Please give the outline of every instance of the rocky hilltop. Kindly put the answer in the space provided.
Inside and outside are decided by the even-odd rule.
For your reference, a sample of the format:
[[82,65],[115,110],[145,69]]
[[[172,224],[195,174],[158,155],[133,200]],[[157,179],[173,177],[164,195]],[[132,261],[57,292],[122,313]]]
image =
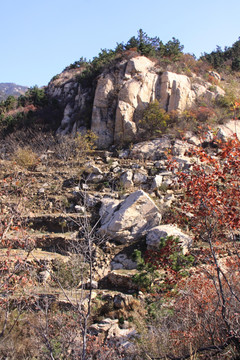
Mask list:
[[[225,92],[218,85],[213,88],[212,84],[195,75],[190,77],[169,71],[164,71],[153,61],[144,56],[133,55],[116,62],[113,66],[104,70],[90,87],[83,87],[77,80],[81,73],[81,69],[71,70],[66,70],[49,83],[47,90],[49,96],[58,100],[63,105],[63,115],[58,133],[62,134],[73,133],[84,130],[88,125],[98,137],[98,148],[107,148],[111,145],[133,140],[138,132],[139,122],[142,112],[149,103],[157,99],[162,107],[168,112],[175,110],[181,112],[186,109],[193,107],[197,99],[208,101],[213,100],[219,96],[223,96]],[[220,81],[220,76],[212,71],[212,76]]]

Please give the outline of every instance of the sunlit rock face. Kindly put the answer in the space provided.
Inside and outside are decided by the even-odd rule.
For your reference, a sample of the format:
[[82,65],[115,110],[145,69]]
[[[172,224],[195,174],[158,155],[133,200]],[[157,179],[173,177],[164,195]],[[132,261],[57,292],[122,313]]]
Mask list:
[[98,136],[97,144],[99,148],[107,148],[113,144],[119,144],[133,140],[138,132],[138,123],[143,113],[149,103],[157,99],[162,107],[169,112],[175,110],[180,112],[191,107],[199,96],[209,100],[224,94],[223,90],[216,86],[214,92],[209,90],[211,84],[198,77],[189,77],[185,75],[173,73],[169,71],[161,72],[159,67],[152,61],[144,56],[134,56],[120,60],[113,66],[106,69],[95,79],[94,84],[83,87],[77,80],[81,73],[80,69],[69,70],[64,72],[49,83],[48,88],[49,95],[57,99],[63,108],[63,117],[57,133],[63,134],[81,132],[89,128]]

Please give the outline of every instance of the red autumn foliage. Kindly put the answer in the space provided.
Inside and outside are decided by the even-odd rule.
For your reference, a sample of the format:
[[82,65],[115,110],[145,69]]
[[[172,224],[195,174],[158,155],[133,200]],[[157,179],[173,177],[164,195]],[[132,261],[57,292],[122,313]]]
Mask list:
[[[187,226],[194,233],[196,242],[201,241],[206,249],[198,248],[198,260],[201,265],[197,271],[192,271],[192,275],[184,282],[179,283],[179,296],[175,304],[175,314],[184,324],[184,331],[181,329],[172,333],[176,345],[182,348],[182,353],[186,353],[190,343],[195,352],[210,351],[222,352],[231,345],[238,357],[240,354],[240,333],[239,329],[240,313],[240,288],[239,284],[240,266],[239,246],[240,214],[240,142],[236,137],[225,142],[216,142],[217,147],[209,153],[203,149],[192,150],[192,155],[195,160],[191,170],[186,172],[178,171],[179,184],[184,190],[178,204],[180,211],[175,213],[174,222],[178,222],[180,226]],[[177,163],[173,163],[169,166],[177,168]]]

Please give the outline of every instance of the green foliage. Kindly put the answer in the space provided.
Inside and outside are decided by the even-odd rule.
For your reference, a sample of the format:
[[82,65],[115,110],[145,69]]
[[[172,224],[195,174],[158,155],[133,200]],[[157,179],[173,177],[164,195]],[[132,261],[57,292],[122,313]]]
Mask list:
[[20,95],[17,100],[17,107],[24,107],[27,103],[27,97],[23,95]]
[[0,114],[0,128],[3,134],[6,135],[10,133],[16,129],[16,128],[20,128],[23,126],[29,126],[34,120],[34,113],[31,109],[29,111],[25,113],[24,111],[15,112],[12,114],[7,113],[5,114]]
[[193,265],[194,261],[194,257],[191,255],[185,255],[181,252],[175,252],[169,256],[169,258],[171,262],[171,268],[175,271],[180,271]]
[[203,60],[207,60],[213,67],[217,69],[226,67],[230,65],[232,70],[235,71],[240,71],[240,38],[230,47],[225,47],[223,51],[220,46],[217,46],[215,51],[213,51],[209,54],[205,53],[204,54],[201,58]]
[[190,267],[194,261],[194,257],[191,255],[185,255],[183,254],[180,241],[178,237],[168,236],[169,237],[161,238],[159,243],[158,250],[148,250],[145,255],[145,261],[146,263],[156,267],[157,269],[161,268],[170,269],[176,272],[178,272],[183,269]]
[[[63,70],[65,71],[73,69],[75,69],[79,68],[84,67],[89,63],[86,58],[82,57],[80,59],[71,64]],[[53,78],[52,80],[54,80]]]
[[229,107],[233,106],[234,102],[236,99],[235,95],[231,93],[227,93],[223,96],[218,97],[217,102],[218,105],[224,108],[231,108]]
[[8,111],[14,109],[16,102],[16,98],[14,96],[10,95],[11,96],[8,96],[4,103],[4,105],[6,109],[6,111]]
[[138,273],[134,275],[133,280],[139,287],[142,290],[147,291],[164,292],[174,289],[179,279],[188,274],[189,273],[185,270],[194,264],[194,257],[191,255],[183,255],[179,239],[172,236],[160,239],[158,250],[147,250],[143,257],[141,252],[135,248],[133,255],[133,259],[137,262]]
[[36,112],[43,109],[48,107],[49,105],[53,105],[53,103],[50,104],[49,100],[44,90],[35,86],[28,89],[25,95],[21,95],[17,98],[10,96],[4,101],[0,102],[0,129],[4,135],[9,133],[16,129],[33,124],[36,119]]
[[137,268],[139,272],[138,273],[134,275],[133,280],[138,286],[141,290],[145,290],[150,291],[152,287],[154,279],[159,276],[158,272],[156,271],[156,267],[148,263],[145,263],[145,261],[140,250],[135,249],[133,255],[133,260],[137,262]]
[[173,316],[174,314],[174,310],[170,305],[166,306],[166,303],[164,307],[164,300],[158,297],[155,299],[150,297],[146,299],[146,306],[148,313],[149,316],[151,320],[154,319],[159,320],[167,316]]
[[54,76],[53,76],[51,80],[49,81],[51,82],[56,80],[59,79],[60,75],[58,74]]
[[143,129],[149,138],[149,137],[158,136],[166,131],[168,123],[170,119],[169,113],[168,115],[165,110],[161,108],[159,102],[156,100],[151,103],[149,103],[148,107],[146,109],[143,113],[143,118],[139,122],[139,127]]
[[87,87],[92,86],[92,83],[94,80],[101,72],[105,67],[111,64],[111,63],[114,59],[116,55],[116,51],[113,50],[101,49],[101,51],[98,55],[98,56],[94,57],[92,61],[87,63],[84,63],[84,69],[80,75],[78,76],[78,80],[80,84],[84,87]]
[[36,86],[29,88],[29,89],[25,94],[27,104],[28,103],[38,107],[39,106],[41,107],[46,105],[48,101],[47,98],[46,94],[44,89],[39,88]]
[[142,29],[139,29],[137,37],[133,36],[125,44],[123,43],[117,44],[116,49],[102,49],[98,56],[94,57],[92,61],[86,61],[86,58],[80,58],[80,60],[75,62],[66,68],[64,69],[66,70],[78,68],[84,69],[78,77],[78,81],[84,87],[91,87],[94,80],[102,71],[106,67],[112,64],[115,59],[125,52],[129,50],[134,50],[142,55],[158,58],[168,58],[172,61],[178,60],[180,55],[182,55],[183,45],[181,45],[179,40],[173,37],[172,40],[170,40],[164,45],[162,41],[157,37],[150,38]]
[[140,250],[135,249],[133,253],[133,259],[137,264],[137,266],[138,270],[142,270],[145,266],[145,262],[142,256],[142,254]]
[[[131,37],[129,41],[125,45],[121,44],[122,46],[122,50],[128,50],[132,48],[136,48],[138,52],[142,55],[156,57],[168,57],[172,59],[170,60],[176,61],[182,53],[184,46],[180,44],[180,41],[174,37],[170,40],[164,45],[162,41],[157,37],[150,38],[141,28],[138,32],[138,37]],[[119,44],[118,47],[119,50]]]
[[169,57],[174,61],[178,60],[180,56],[182,53],[184,46],[180,44],[180,41],[174,37],[165,44],[165,46],[162,45],[161,49],[162,53],[162,56]]
[[10,128],[12,129],[15,125],[17,122],[17,117],[15,116],[10,115],[6,116],[2,122],[2,123],[6,128],[10,129]]

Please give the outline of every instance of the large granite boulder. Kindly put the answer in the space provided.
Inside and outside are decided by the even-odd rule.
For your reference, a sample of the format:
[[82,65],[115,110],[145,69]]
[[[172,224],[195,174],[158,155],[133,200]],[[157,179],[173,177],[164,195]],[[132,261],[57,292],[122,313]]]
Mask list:
[[151,229],[147,234],[146,238],[146,242],[148,250],[157,250],[159,247],[159,243],[160,245],[161,238],[164,238],[172,236],[178,238],[181,244],[182,250],[183,248],[183,253],[186,254],[191,246],[193,241],[191,237],[182,232],[177,226],[171,225],[160,225]]
[[166,152],[171,146],[171,142],[170,138],[166,137],[160,137],[162,138],[154,139],[155,140],[141,142],[134,145],[133,146],[131,151],[129,155],[131,157],[129,158],[144,160],[158,160],[164,158],[166,158]]
[[141,190],[132,193],[124,200],[120,202],[112,199],[103,199],[100,211],[101,221],[101,225],[99,232],[106,235],[117,242],[124,243],[128,241],[133,241],[145,235],[147,230],[151,229],[151,228],[160,224],[161,218],[160,212],[154,201],[150,198],[148,194]]
[[148,233],[146,239],[147,246],[148,250],[157,250],[159,247],[160,242],[162,238],[166,238],[167,237],[172,236],[179,239],[183,252],[183,254],[186,254],[191,246],[193,241],[191,237],[183,233],[181,229],[174,225],[160,225],[151,229]]
[[235,133],[238,138],[240,141],[240,120],[231,120],[226,123],[227,124],[221,125],[220,124],[219,129],[217,135],[218,138],[225,141],[229,138],[233,137]]
[[105,148],[113,143],[114,121],[113,105],[111,101],[113,97],[114,89],[114,78],[111,74],[107,73],[102,75],[98,80],[97,87],[95,93],[92,114],[91,129],[98,137],[98,147]]

